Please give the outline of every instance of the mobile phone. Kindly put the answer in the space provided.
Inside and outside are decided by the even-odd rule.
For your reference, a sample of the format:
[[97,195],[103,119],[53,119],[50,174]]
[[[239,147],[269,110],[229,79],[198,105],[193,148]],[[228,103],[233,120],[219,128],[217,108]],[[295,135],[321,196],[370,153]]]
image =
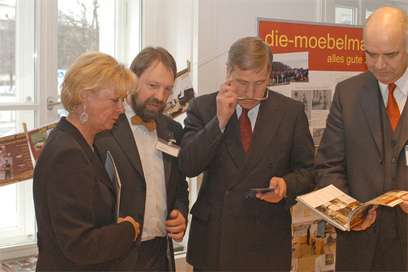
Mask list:
[[257,193],[265,193],[272,192],[276,189],[271,187],[267,187],[265,188],[250,188],[246,195],[247,198],[255,198]]
[[275,190],[275,188],[268,187],[266,188],[250,188],[249,190],[254,192],[257,193],[264,193],[271,192]]

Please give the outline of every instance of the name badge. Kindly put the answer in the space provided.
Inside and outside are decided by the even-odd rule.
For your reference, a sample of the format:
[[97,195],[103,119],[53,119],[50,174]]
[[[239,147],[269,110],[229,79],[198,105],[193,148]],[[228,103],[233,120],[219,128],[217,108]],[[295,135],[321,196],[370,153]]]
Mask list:
[[174,157],[178,157],[180,151],[180,147],[179,146],[175,144],[175,140],[171,139],[172,140],[166,141],[164,140],[159,138],[156,144],[156,149],[162,152],[172,156]]
[[405,145],[405,149],[404,147],[405,151],[405,156],[406,162],[406,166],[408,166],[408,145]]

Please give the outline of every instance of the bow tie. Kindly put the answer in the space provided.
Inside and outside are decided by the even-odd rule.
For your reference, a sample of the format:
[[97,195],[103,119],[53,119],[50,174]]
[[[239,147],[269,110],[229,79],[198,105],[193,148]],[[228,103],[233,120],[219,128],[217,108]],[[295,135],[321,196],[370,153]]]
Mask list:
[[145,126],[148,131],[152,131],[156,129],[156,122],[154,120],[150,120],[147,122],[143,121],[143,119],[137,115],[134,115],[131,119],[131,123],[134,125],[141,125]]

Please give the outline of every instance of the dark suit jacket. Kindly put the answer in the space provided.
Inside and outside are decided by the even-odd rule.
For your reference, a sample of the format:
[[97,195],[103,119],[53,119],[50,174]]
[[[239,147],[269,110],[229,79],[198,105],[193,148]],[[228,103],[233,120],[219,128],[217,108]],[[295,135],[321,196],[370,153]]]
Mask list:
[[[95,142],[95,146],[101,159],[105,160],[106,156],[106,151],[109,150],[114,158],[122,183],[122,190],[120,208],[120,215],[125,216],[130,215],[143,226],[145,208],[146,190],[146,183],[137,147],[128,121],[125,114],[122,114],[117,122],[111,131],[107,131],[97,135]],[[187,183],[184,175],[178,170],[177,159],[167,154],[163,153],[163,161],[165,173],[165,179],[167,194],[167,208],[169,213],[173,209],[179,209],[187,220],[188,210],[188,196]],[[179,144],[183,133],[181,125],[167,117],[161,114],[156,120],[158,137],[166,140],[173,139]],[[140,244],[140,234],[138,242],[133,245],[132,251],[119,267],[123,269],[131,270],[137,261],[137,257]]]
[[[391,189],[408,190],[408,174],[405,155],[403,151],[408,139],[408,110],[406,105],[396,132],[396,139],[392,141],[388,135],[392,135],[390,125],[385,113],[385,108],[377,81],[369,71],[339,83],[336,88],[325,131],[316,160],[316,174],[318,186],[323,187],[331,183],[360,201],[365,202]],[[406,250],[406,215],[397,207],[392,209],[382,208],[377,209],[377,219],[375,225],[365,231],[357,232],[338,232],[336,270],[369,270],[374,260],[378,237],[385,235],[398,235],[402,250]]]
[[107,270],[111,268],[109,262],[127,254],[130,250],[134,234],[133,226],[129,223],[115,224],[115,217],[114,213],[115,199],[110,181],[101,163],[77,129],[66,120],[62,118],[57,126],[51,133],[34,170],[33,187],[34,202],[38,228],[38,243],[39,253],[37,265],[37,270],[49,270],[53,271],[70,270]]
[[[308,123],[302,104],[277,93],[271,91],[267,100],[261,103],[254,131],[250,151],[246,157],[240,139],[239,125],[236,114],[232,116],[224,132],[220,132],[216,111],[216,93],[199,97],[192,102],[185,120],[185,132],[182,142],[182,149],[179,159],[180,168],[189,176],[195,176],[204,171],[204,177],[198,198],[191,211],[193,217],[190,232],[187,258],[189,263],[197,267],[212,270],[290,270],[291,258],[291,217],[289,209],[296,196],[310,191],[313,187],[313,178],[309,170],[313,164],[313,143],[309,130]],[[269,181],[273,176],[284,177],[287,182],[288,198],[276,204],[272,204],[252,198],[245,198],[250,188],[269,186]]]

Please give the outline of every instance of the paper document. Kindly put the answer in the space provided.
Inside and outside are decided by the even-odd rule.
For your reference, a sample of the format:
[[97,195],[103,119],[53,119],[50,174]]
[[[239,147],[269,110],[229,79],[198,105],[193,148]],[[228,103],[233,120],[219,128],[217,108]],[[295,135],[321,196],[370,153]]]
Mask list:
[[378,205],[393,207],[403,202],[402,196],[407,195],[408,191],[389,191],[367,202],[362,203],[341,191],[333,185],[329,185],[319,190],[303,195],[297,197],[297,201],[303,204],[318,214],[329,223],[344,231],[350,231],[352,227],[361,223],[365,218],[369,209],[373,206]]
[[107,154],[105,162],[105,168],[112,183],[115,191],[116,201],[115,210],[116,218],[120,217],[119,216],[120,205],[121,195],[121,182],[115,162],[113,157],[109,151],[107,151]]

